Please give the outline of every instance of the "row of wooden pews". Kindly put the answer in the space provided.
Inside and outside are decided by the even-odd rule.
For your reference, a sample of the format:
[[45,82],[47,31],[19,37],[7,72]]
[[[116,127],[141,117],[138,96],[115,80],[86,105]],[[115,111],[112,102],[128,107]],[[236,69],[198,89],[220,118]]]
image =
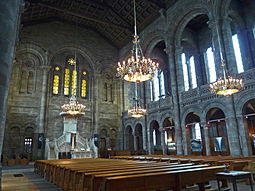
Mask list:
[[188,156],[164,155],[141,155],[139,156],[111,156],[112,159],[116,159],[135,160],[145,161],[172,162],[186,163],[190,162],[196,164],[209,164],[215,166],[223,165],[227,163],[231,164],[229,170],[240,170],[247,169],[248,166],[255,166],[250,164],[254,164],[255,160],[255,157],[241,157],[221,156]]
[[49,160],[39,160],[35,162],[35,172],[64,190],[81,191],[141,191],[165,189],[172,189],[176,191],[181,191],[181,189],[187,185],[194,184],[199,184],[200,190],[204,190],[204,183],[215,179],[215,173],[220,172],[224,170],[224,166],[212,166],[209,164],[196,164],[185,160],[181,162],[177,160],[167,161],[162,157],[161,160],[156,159],[154,160],[146,160],[147,156],[144,160],[131,160],[103,159],[71,159]]

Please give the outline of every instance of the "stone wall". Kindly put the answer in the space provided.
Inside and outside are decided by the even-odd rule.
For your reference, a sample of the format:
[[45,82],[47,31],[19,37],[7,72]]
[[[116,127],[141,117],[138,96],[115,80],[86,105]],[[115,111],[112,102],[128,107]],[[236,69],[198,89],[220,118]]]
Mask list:
[[[158,122],[161,134],[162,153],[166,154],[163,134],[165,130],[163,123],[164,119],[170,119],[174,121],[176,133],[176,140],[177,154],[191,154],[189,150],[189,135],[186,127],[188,114],[195,113],[200,119],[200,126],[208,132],[208,112],[213,108],[220,108],[224,113],[227,130],[230,155],[235,156],[242,155],[246,156],[251,155],[251,145],[248,131],[248,127],[244,118],[243,108],[246,102],[255,98],[254,79],[254,57],[255,39],[251,32],[254,27],[254,15],[250,14],[254,5],[254,1],[244,5],[234,0],[230,1],[215,1],[213,7],[210,1],[192,0],[193,1],[180,0],[167,10],[161,10],[161,16],[140,33],[142,47],[147,56],[153,57],[152,51],[158,43],[163,40],[166,45],[165,51],[168,56],[168,65],[170,73],[171,85],[171,90],[172,94],[164,99],[154,102],[147,103],[147,115],[140,119],[132,119],[124,112],[122,131],[123,135],[122,140],[122,148],[126,148],[126,139],[130,136],[126,134],[126,129],[131,128],[134,133],[137,123],[141,123],[143,130],[144,149],[149,153],[154,153],[152,142],[152,122],[156,120]],[[202,58],[204,52],[213,42],[215,51],[216,74],[220,76],[221,69],[220,64],[219,46],[217,38],[215,23],[218,23],[224,58],[227,67],[233,76],[237,76],[244,79],[245,87],[243,91],[231,97],[221,97],[210,93],[208,81],[208,72],[206,72],[205,62]],[[181,59],[181,54],[184,50],[183,44],[184,40],[191,42],[190,45],[194,44],[194,36],[200,47],[196,50],[199,58],[196,64],[198,87],[185,92]],[[239,39],[245,68],[245,73],[237,74],[237,70],[231,36],[238,30]],[[207,15],[209,20],[208,26],[201,29],[198,33],[188,34],[186,30],[187,24],[198,15]],[[204,154],[211,155],[210,148],[209,135],[205,131],[205,141],[206,151]],[[129,44],[121,49],[120,53],[120,57],[125,58],[130,48]],[[191,55],[191,50],[186,49],[186,53]],[[151,92],[147,91],[147,96]],[[242,28],[239,23],[243,24]],[[238,28],[234,28],[237,24]]]
[[[60,106],[68,102],[68,96],[64,96],[63,92],[64,82],[64,73],[61,75],[59,95],[53,95],[52,87],[53,85],[53,75],[56,64],[64,71],[65,65],[65,57],[68,55],[74,56],[76,53],[80,70],[87,69],[89,77],[87,83],[88,96],[84,100],[78,95],[78,101],[86,105],[85,116],[81,117],[78,122],[78,131],[83,137],[92,138],[95,134],[99,134],[102,129],[107,132],[105,145],[105,149],[112,147],[112,149],[118,149],[118,144],[111,144],[110,141],[115,142],[120,130],[120,118],[122,111],[122,97],[121,82],[115,78],[115,65],[117,61],[118,54],[118,50],[107,42],[94,31],[84,29],[60,22],[52,22],[50,23],[24,27],[20,34],[20,41],[16,51],[16,56],[11,79],[11,88],[9,94],[5,137],[3,154],[7,154],[10,159],[14,154],[26,155],[24,144],[24,138],[29,136],[33,138],[33,159],[43,158],[44,152],[44,143],[40,146],[39,136],[43,136],[44,141],[47,137],[51,140],[58,137],[62,134],[63,128],[63,120],[59,114],[61,110]],[[19,140],[16,145],[12,141],[15,136]],[[110,137],[112,131],[117,135],[114,138]],[[106,93],[104,88],[106,83],[108,93]],[[77,85],[80,87],[80,81]],[[32,134],[28,134],[31,130]]]

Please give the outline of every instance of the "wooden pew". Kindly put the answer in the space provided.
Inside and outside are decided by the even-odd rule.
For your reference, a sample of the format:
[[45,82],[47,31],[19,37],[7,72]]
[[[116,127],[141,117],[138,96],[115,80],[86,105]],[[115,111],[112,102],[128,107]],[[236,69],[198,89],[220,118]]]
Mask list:
[[195,184],[195,183],[200,185],[200,191],[206,190],[203,187],[203,183],[215,179],[215,173],[223,171],[224,166],[213,166],[211,167],[205,167],[194,169],[190,169],[171,171],[155,173],[150,173],[134,175],[107,177],[104,178],[104,183],[101,188],[101,191],[112,191],[116,190],[127,191],[140,191],[153,190],[166,189],[170,188],[176,191],[181,191],[183,186],[191,184]]

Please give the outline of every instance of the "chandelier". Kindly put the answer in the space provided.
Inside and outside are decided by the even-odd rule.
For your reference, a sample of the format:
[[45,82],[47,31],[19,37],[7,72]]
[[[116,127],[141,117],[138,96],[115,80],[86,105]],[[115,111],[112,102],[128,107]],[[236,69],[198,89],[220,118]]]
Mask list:
[[235,78],[226,75],[226,71],[224,67],[224,60],[222,60],[223,79],[222,77],[220,78],[215,82],[211,84],[210,85],[210,89],[212,93],[216,93],[218,95],[229,96],[241,91],[241,90],[243,87],[243,81],[244,80]]
[[65,104],[61,106],[61,107],[63,111],[59,114],[62,116],[78,117],[85,114],[84,112],[86,107],[85,105],[81,104],[77,101],[75,96],[74,93],[73,94],[70,99],[68,104]]
[[157,71],[158,73],[159,67],[159,63],[155,62],[149,58],[145,58],[142,51],[140,44],[139,36],[137,35],[136,16],[136,11],[135,0],[134,1],[134,29],[135,35],[134,33],[133,47],[131,51],[132,55],[131,57],[126,60],[128,61],[123,61],[122,64],[118,61],[117,73],[117,77],[119,77],[129,82],[135,82],[139,83],[145,81],[150,80]]
[[143,117],[145,114],[146,116],[146,109],[143,109],[139,104],[139,102],[137,94],[137,83],[135,83],[135,97],[134,99],[135,103],[133,108],[128,110],[128,114],[132,117],[137,119]]
[[241,79],[235,78],[229,75],[227,75],[227,71],[225,68],[225,66],[222,52],[221,45],[220,37],[219,36],[218,24],[216,21],[216,30],[218,39],[219,47],[221,61],[222,71],[222,75],[224,75],[217,80],[217,81],[210,84],[210,89],[211,93],[215,93],[218,95],[226,96],[230,96],[238,92],[240,92],[244,85],[243,84],[243,80]]
[[144,116],[146,113],[146,109],[144,109],[139,106],[139,102],[137,97],[136,95],[135,102],[135,107],[131,109],[128,110],[128,114],[132,117],[137,119]]

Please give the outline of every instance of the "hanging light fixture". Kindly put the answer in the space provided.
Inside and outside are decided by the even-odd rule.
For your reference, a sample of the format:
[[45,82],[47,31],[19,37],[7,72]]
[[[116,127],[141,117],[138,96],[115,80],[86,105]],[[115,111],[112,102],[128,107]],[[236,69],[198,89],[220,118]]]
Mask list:
[[[77,90],[77,84],[76,86],[77,81],[77,63],[76,48],[75,50],[75,57],[74,59],[72,58],[68,60],[68,63],[73,66],[74,66],[74,70],[73,75],[76,75],[76,76],[73,77],[73,88],[72,90],[70,99],[68,104],[65,104],[61,106],[62,112],[59,114],[62,116],[77,117],[81,117],[79,116],[86,114],[84,113],[86,106],[82,104],[80,104],[77,100],[76,96]],[[78,36],[76,35],[77,31],[77,25],[76,27],[75,36]],[[76,47],[76,43],[75,44],[75,49]],[[76,39],[74,40],[76,41]]]
[[[220,55],[222,71],[222,77],[220,77],[217,81],[210,84],[210,89],[211,93],[215,93],[218,95],[226,96],[230,96],[236,93],[241,91],[244,85],[243,84],[243,80],[241,79],[235,78],[229,75],[225,67],[222,51],[221,44],[218,27],[218,23],[216,23],[216,29],[219,46]],[[212,4],[213,6],[213,3]]]
[[134,33],[135,31],[133,43],[132,56],[122,63],[118,62],[117,73],[117,77],[120,77],[125,80],[129,82],[135,82],[139,83],[145,81],[150,80],[157,71],[158,73],[159,67],[159,63],[155,62],[149,58],[145,58],[142,51],[140,44],[139,36],[137,35],[136,16],[136,11],[135,0],[134,1]]
[[132,117],[137,119],[143,117],[145,114],[146,116],[146,109],[143,109],[139,104],[139,102],[137,94],[137,83],[135,83],[135,87],[136,91],[135,92],[135,96],[134,101],[135,103],[133,108],[128,110],[128,114]]

